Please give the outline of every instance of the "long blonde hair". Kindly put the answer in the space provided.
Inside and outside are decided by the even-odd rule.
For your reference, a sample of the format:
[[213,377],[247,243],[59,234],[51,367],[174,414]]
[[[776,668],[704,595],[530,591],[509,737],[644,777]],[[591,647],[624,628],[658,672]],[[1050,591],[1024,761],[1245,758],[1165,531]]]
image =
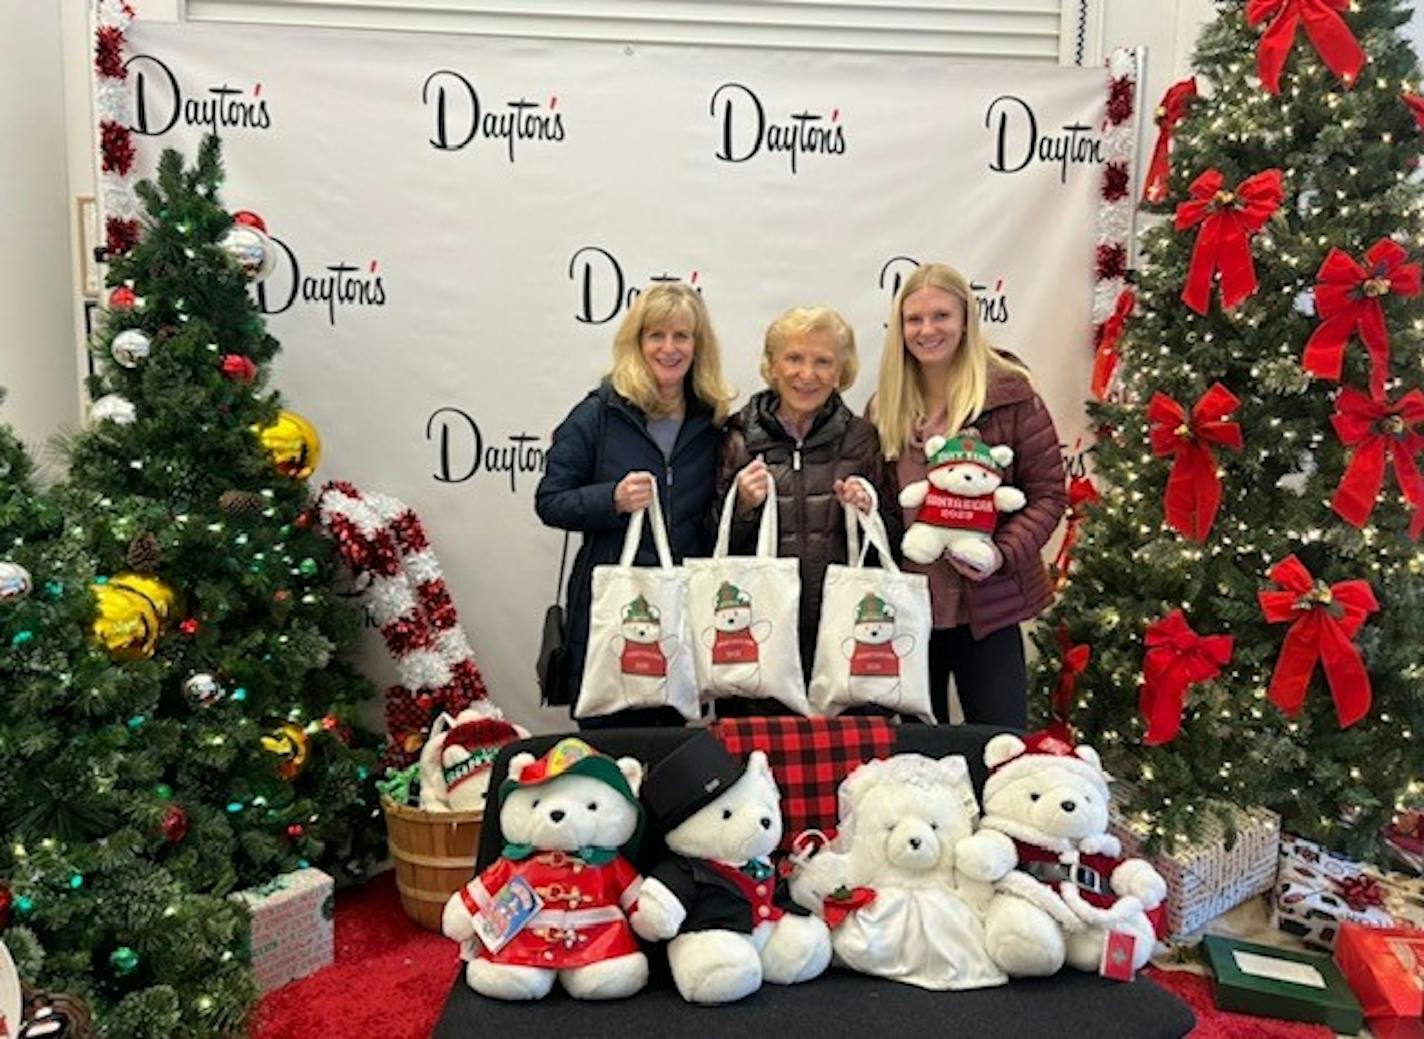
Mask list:
[[905,279],[893,302],[880,364],[879,383],[871,411],[886,458],[895,459],[909,444],[916,427],[928,418],[918,363],[909,353],[904,341],[902,315],[905,298],[927,286],[941,289],[959,300],[964,310],[963,334],[945,377],[947,412],[947,435],[952,436],[980,415],[985,405],[991,367],[1016,371],[1028,378],[1027,370],[997,353],[983,335],[977,302],[966,278],[956,270],[942,263],[922,264]]
[[661,328],[677,318],[689,320],[693,326],[694,346],[690,375],[693,395],[713,409],[713,424],[721,425],[729,412],[736,391],[722,377],[719,346],[706,306],[698,292],[680,281],[655,284],[642,292],[627,312],[615,336],[610,380],[614,390],[651,417],[664,417],[670,410],[658,395],[656,382],[642,354],[641,335],[646,328]]

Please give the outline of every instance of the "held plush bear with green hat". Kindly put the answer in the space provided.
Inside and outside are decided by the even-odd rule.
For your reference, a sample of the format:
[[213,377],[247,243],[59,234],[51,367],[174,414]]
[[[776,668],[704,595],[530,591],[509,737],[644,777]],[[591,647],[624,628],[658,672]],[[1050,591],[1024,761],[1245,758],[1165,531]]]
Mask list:
[[902,546],[906,558],[927,565],[947,554],[957,562],[984,573],[990,572],[999,559],[992,537],[999,514],[1019,511],[1027,502],[1022,490],[1003,484],[1005,471],[1013,460],[1013,451],[1008,445],[990,446],[968,430],[951,438],[932,436],[925,446],[929,478],[906,485],[898,498],[902,507],[917,509],[915,519],[903,537]]
[[649,966],[625,915],[636,902],[643,880],[625,856],[633,854],[643,829],[643,810],[637,796],[644,772],[636,758],[609,758],[578,738],[566,738],[539,759],[525,752],[511,758],[507,780],[500,786],[500,826],[507,843],[499,860],[449,898],[442,916],[442,931],[460,944],[468,984],[483,995],[498,999],[529,1000],[545,997],[557,979],[575,999],[609,999],[629,996],[646,986]]

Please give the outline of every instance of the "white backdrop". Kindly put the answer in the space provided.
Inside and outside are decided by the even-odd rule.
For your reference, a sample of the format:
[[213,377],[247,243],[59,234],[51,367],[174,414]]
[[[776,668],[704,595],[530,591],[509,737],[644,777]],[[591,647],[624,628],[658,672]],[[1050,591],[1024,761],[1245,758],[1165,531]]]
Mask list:
[[[424,517],[493,697],[517,720],[546,731],[567,724],[564,715],[540,711],[532,672],[540,618],[554,591],[560,533],[539,527],[531,505],[550,432],[607,367],[611,337],[629,297],[652,279],[681,278],[704,290],[733,380],[745,396],[761,387],[756,363],[765,324],[790,304],[829,303],[847,315],[860,341],[863,377],[847,396],[858,409],[871,394],[892,291],[919,258],[956,264],[975,282],[989,334],[1031,366],[1067,445],[1081,432],[1089,368],[1093,237],[1106,74],[1100,69],[954,63],[934,58],[497,40],[469,37],[137,23],[128,35],[142,175],[167,145],[192,150],[205,129],[221,132],[228,172],[224,203],[260,213],[284,248],[282,261],[258,297],[282,346],[275,377],[287,400],[321,429],[325,456],[315,481],[339,478],[404,499]],[[394,678],[374,631],[367,655],[378,682]]]

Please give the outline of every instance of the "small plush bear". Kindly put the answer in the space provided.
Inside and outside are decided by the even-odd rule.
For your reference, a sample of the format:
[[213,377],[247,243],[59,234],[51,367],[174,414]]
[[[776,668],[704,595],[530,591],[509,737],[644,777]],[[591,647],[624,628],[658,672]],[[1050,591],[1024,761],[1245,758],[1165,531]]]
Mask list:
[[420,754],[420,807],[427,811],[470,811],[482,807],[485,802],[493,762],[504,745],[529,735],[526,730],[505,720],[488,700],[478,702],[452,718],[443,712],[433,724]]
[[978,874],[979,861],[962,861],[958,850],[970,839],[979,810],[964,757],[956,755],[935,760],[918,754],[902,754],[862,764],[843,781],[838,792],[840,817],[833,845],[799,861],[790,883],[796,901],[828,919],[836,961],[858,971],[934,990],[960,990],[1004,984],[1008,979],[987,953],[981,913],[1008,864],[1001,862],[998,873]]
[[991,770],[983,789],[984,817],[968,848],[960,848],[981,862],[1015,866],[1000,881],[985,914],[986,941],[991,956],[1012,976],[1040,976],[1054,974],[1066,963],[1077,969],[1127,978],[1148,961],[1157,938],[1147,912],[1156,909],[1166,897],[1166,882],[1144,859],[1120,859],[1120,842],[1108,832],[1108,779],[1093,748],[1075,744],[1058,731],[1044,731],[1022,738],[1011,734],[998,734],[986,744],[984,760]]
[[671,939],[668,956],[674,982],[685,1001],[704,1005],[736,1001],[758,990],[763,983],[792,984],[814,979],[827,968],[832,953],[826,923],[791,903],[768,857],[783,835],[779,792],[764,752],[753,750],[744,769],[709,732],[701,729],[651,769],[643,794],[655,823],[666,830],[666,843],[673,856],[656,867],[644,882],[631,921],[636,932],[648,941]]
[[[624,855],[631,855],[643,828],[643,812],[637,797],[643,768],[634,758],[611,759],[577,738],[567,738],[538,760],[530,753],[516,754],[510,761],[509,776],[500,789],[500,827],[507,843],[499,860],[449,898],[442,915],[443,934],[461,943],[468,985],[485,996],[509,1000],[532,1000],[546,996],[557,979],[575,999],[609,999],[630,996],[646,986],[649,966],[625,915],[637,898],[642,879]],[[485,934],[498,935],[494,949],[485,941]]]
[[991,447],[974,435],[966,431],[953,438],[932,436],[924,446],[929,467],[926,480],[914,481],[902,490],[899,500],[902,507],[918,509],[914,520],[901,541],[905,557],[920,564],[931,564],[947,552],[952,559],[985,573],[992,571],[998,558],[992,538],[999,514],[1019,511],[1027,502],[1021,490],[1003,484],[1004,470],[1013,461],[1013,450],[1006,445]]

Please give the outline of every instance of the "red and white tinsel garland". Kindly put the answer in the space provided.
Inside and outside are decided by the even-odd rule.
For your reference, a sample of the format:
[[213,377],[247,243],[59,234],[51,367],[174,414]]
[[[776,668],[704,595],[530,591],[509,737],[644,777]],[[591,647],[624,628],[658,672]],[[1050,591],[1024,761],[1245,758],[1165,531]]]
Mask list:
[[418,751],[432,719],[444,710],[452,715],[480,703],[488,705],[488,717],[503,717],[501,710],[492,703],[438,563],[419,517],[401,501],[383,494],[361,492],[349,483],[337,481],[325,485],[316,503],[322,526],[335,541],[342,556],[357,576],[369,579],[363,596],[394,660],[402,686],[390,690],[387,697],[399,701],[415,699],[423,709],[419,733],[394,731],[407,726],[391,725],[391,735],[405,755]]
[[1134,214],[1134,172],[1138,62],[1136,52],[1118,47],[1108,59],[1108,96],[1102,130],[1104,163],[1096,225],[1094,271],[1095,281],[1092,311],[1094,348],[1099,345],[1128,282]]
[[96,0],[94,7],[94,96],[98,122],[97,133],[101,163],[101,196],[106,250],[111,257],[132,249],[140,234],[139,211],[132,184],[135,151],[132,129],[132,99],[126,82],[128,74],[124,59],[127,29],[134,17],[134,9],[123,0]]

